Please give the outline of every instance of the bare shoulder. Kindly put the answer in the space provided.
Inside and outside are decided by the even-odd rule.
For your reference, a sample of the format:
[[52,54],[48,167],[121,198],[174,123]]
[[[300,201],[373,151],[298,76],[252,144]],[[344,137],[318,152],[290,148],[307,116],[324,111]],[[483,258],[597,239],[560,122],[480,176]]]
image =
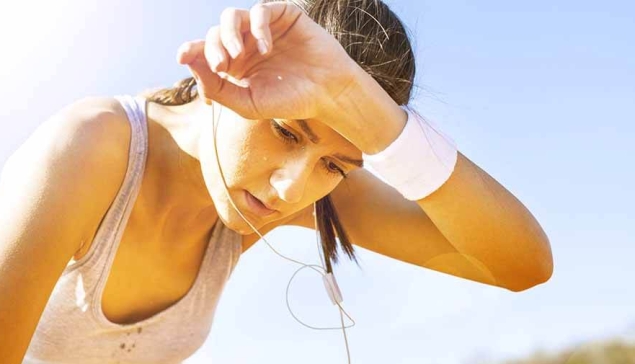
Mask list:
[[71,146],[80,147],[86,143],[86,147],[91,146],[90,142],[98,143],[93,149],[97,151],[103,151],[102,147],[112,143],[114,147],[118,142],[122,146],[128,142],[123,137],[130,137],[130,129],[125,112],[117,100],[109,97],[87,97],[78,100],[64,107],[52,116],[40,124],[24,143],[10,156],[10,160],[25,158],[30,154],[36,153],[44,148],[53,148],[47,152],[55,152]]
[[122,105],[113,97],[85,97],[74,102],[62,109],[38,128],[58,132],[63,139],[72,138],[85,138],[98,143],[99,147],[103,147],[112,142],[114,147],[128,147],[131,130],[130,124]]
[[[93,225],[97,224],[116,195],[124,178],[128,160],[131,129],[125,112],[117,100],[110,97],[86,97],[71,103],[40,124],[35,130],[6,161],[2,173],[6,180],[18,180],[29,177],[32,184],[36,184],[48,191],[55,191],[59,194],[64,187],[75,186],[76,193],[85,193],[84,198],[75,205],[86,218],[87,229],[91,230]],[[4,191],[10,191],[6,185]]]
[[122,119],[115,100],[107,98],[84,98],[64,108],[38,126],[4,164],[0,178],[0,277],[0,327],[10,327],[12,330],[0,330],[0,351],[4,362],[21,362],[42,312],[55,285],[70,259],[99,223],[119,190],[127,167],[130,133],[126,118]]

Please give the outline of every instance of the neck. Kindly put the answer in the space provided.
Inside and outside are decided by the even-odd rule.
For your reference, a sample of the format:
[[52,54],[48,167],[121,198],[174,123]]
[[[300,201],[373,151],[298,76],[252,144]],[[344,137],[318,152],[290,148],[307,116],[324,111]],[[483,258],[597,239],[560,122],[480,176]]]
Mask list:
[[165,106],[154,103],[148,103],[148,157],[144,180],[149,183],[141,189],[144,193],[142,206],[154,219],[161,219],[164,224],[172,220],[177,224],[203,224],[207,222],[210,227],[218,217],[213,202],[205,185],[201,170],[198,146],[202,122],[212,122],[211,110],[200,98],[188,104],[176,106]]

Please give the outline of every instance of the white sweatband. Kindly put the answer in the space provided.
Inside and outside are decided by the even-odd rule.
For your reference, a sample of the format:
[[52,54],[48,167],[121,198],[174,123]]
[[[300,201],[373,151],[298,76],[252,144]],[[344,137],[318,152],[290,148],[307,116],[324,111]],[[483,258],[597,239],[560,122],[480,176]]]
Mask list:
[[450,137],[446,135],[432,122],[426,120],[415,111],[403,106],[402,107],[408,114],[408,119],[402,133],[388,147],[379,153],[370,155],[363,153],[363,162],[385,182],[393,187],[407,199],[414,201],[422,199],[435,191],[447,181],[454,170],[458,155],[456,144]]

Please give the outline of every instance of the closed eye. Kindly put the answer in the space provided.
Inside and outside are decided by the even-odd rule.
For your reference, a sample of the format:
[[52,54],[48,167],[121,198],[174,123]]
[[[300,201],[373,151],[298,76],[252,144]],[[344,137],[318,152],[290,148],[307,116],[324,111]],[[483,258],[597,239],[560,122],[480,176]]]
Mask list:
[[[271,118],[271,125],[273,126],[277,133],[285,143],[298,143],[299,141],[297,137],[293,133],[287,129],[281,126]],[[331,174],[338,175],[342,176],[343,178],[347,178],[346,173],[334,163],[328,160],[324,160],[323,166],[326,171]]]

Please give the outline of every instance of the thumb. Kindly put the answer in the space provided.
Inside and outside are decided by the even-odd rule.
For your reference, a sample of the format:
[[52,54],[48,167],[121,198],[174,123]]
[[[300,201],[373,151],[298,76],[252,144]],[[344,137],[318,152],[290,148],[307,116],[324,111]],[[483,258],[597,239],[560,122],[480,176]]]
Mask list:
[[196,80],[198,93],[204,99],[207,104],[211,104],[211,100],[215,101],[231,109],[235,112],[246,118],[258,118],[252,105],[248,87],[248,84],[235,79],[225,73],[214,73],[211,69],[204,55],[205,40],[196,40],[185,43],[179,47],[177,54],[177,62],[188,67],[189,71]]

